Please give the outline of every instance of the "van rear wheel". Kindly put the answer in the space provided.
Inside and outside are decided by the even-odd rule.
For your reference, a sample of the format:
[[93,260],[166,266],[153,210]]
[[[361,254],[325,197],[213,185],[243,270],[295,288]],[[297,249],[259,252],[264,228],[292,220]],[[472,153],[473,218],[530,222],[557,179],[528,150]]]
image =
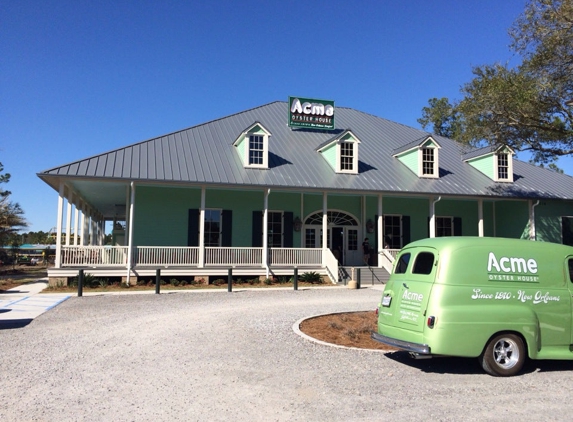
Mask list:
[[500,334],[492,338],[487,345],[479,360],[482,367],[488,374],[495,376],[512,376],[517,374],[522,368],[525,362],[526,354],[524,343],[520,336],[513,334],[507,334]]

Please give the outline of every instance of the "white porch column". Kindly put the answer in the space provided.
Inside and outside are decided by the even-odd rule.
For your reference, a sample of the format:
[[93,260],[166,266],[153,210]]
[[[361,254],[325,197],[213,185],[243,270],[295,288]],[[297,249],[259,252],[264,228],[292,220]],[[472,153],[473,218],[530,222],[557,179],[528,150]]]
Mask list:
[[131,187],[131,191],[129,207],[129,230],[128,245],[127,268],[127,272],[126,285],[130,286],[130,274],[132,265],[133,247],[133,220],[134,212],[135,190],[135,186],[134,182],[129,183]]
[[262,262],[262,266],[267,269],[266,273],[266,277],[269,278],[268,261],[268,198],[270,194],[270,189],[265,189],[264,194],[264,199],[263,222],[263,239]]
[[[378,213],[377,226],[378,248],[380,250],[385,247],[384,243],[385,239],[384,240],[383,223],[383,203],[382,194],[378,194]],[[378,267],[381,268],[382,266],[382,259],[380,259],[380,252],[381,251],[377,251],[378,255]]]
[[[327,199],[327,193],[323,191],[323,204],[322,233],[322,248],[325,252],[328,248],[328,216],[327,212],[328,208]],[[323,266],[324,264],[324,258],[323,260]]]
[[89,209],[88,204],[84,202],[83,204],[82,217],[82,246],[89,245]]
[[430,238],[434,238],[436,233],[435,232],[435,216],[436,218],[435,211],[435,207],[436,203],[440,201],[442,196],[438,197],[435,201],[433,196],[431,196],[430,199],[430,220],[429,224],[430,224],[429,230],[430,234]]
[[529,206],[529,218],[530,222],[529,227],[530,225],[530,240],[537,240],[536,235],[535,214],[535,207],[539,205],[540,201],[538,200],[534,205],[532,200],[528,200]]
[[65,187],[63,182],[60,182],[59,190],[58,205],[57,215],[56,236],[56,247],[55,268],[61,268],[61,239],[62,225],[63,213],[64,193]]
[[305,238],[304,227],[304,218],[305,220],[304,211],[304,193],[301,192],[300,197],[300,215],[301,223],[302,229],[301,227],[300,244],[301,249],[305,246],[304,242]]
[[77,247],[79,240],[78,231],[79,213],[79,209],[78,203],[79,205],[79,201],[76,197],[76,201],[74,213],[74,231],[73,229],[74,236],[74,240],[73,244]]
[[67,205],[66,226],[66,236],[65,245],[68,246],[70,245],[71,231],[71,221],[72,211],[73,199],[74,193],[70,190],[69,189],[68,196]]
[[198,267],[203,269],[205,262],[205,244],[204,240],[205,236],[204,237],[205,229],[205,217],[206,195],[206,188],[202,185],[201,192],[200,202],[199,221],[199,257]]
[[483,199],[479,198],[481,199],[478,199],[478,236],[480,237],[484,237],[484,231],[483,210]]

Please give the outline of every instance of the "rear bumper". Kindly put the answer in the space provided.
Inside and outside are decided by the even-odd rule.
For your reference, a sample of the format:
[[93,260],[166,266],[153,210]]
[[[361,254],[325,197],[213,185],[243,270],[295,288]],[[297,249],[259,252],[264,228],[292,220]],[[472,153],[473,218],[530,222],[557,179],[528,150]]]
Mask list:
[[428,345],[409,342],[404,341],[385,336],[374,332],[372,332],[370,337],[374,340],[384,344],[408,351],[412,353],[423,355],[431,355],[430,347]]

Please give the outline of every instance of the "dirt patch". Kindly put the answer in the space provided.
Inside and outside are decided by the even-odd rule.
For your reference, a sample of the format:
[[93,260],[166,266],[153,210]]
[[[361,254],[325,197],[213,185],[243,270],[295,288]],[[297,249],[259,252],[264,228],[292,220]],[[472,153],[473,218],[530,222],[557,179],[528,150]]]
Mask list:
[[353,312],[332,314],[315,317],[305,320],[300,324],[299,329],[304,333],[309,336],[322,341],[338,345],[368,349],[386,350],[391,351],[396,349],[375,341],[371,339],[371,332],[377,330],[377,317],[375,311],[366,311],[364,312]]
[[20,265],[16,266],[8,265],[0,266],[0,291],[10,289],[18,286],[37,281],[40,279],[47,277],[47,268],[44,266],[34,266]]

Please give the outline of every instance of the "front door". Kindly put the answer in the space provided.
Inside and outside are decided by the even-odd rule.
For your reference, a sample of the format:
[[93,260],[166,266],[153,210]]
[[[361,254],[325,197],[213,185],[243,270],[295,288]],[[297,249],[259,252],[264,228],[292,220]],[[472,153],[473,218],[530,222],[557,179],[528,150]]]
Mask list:
[[344,265],[345,260],[344,259],[345,251],[344,232],[344,228],[340,227],[333,227],[329,230],[331,231],[330,242],[330,249],[336,258],[337,258],[340,265]]

